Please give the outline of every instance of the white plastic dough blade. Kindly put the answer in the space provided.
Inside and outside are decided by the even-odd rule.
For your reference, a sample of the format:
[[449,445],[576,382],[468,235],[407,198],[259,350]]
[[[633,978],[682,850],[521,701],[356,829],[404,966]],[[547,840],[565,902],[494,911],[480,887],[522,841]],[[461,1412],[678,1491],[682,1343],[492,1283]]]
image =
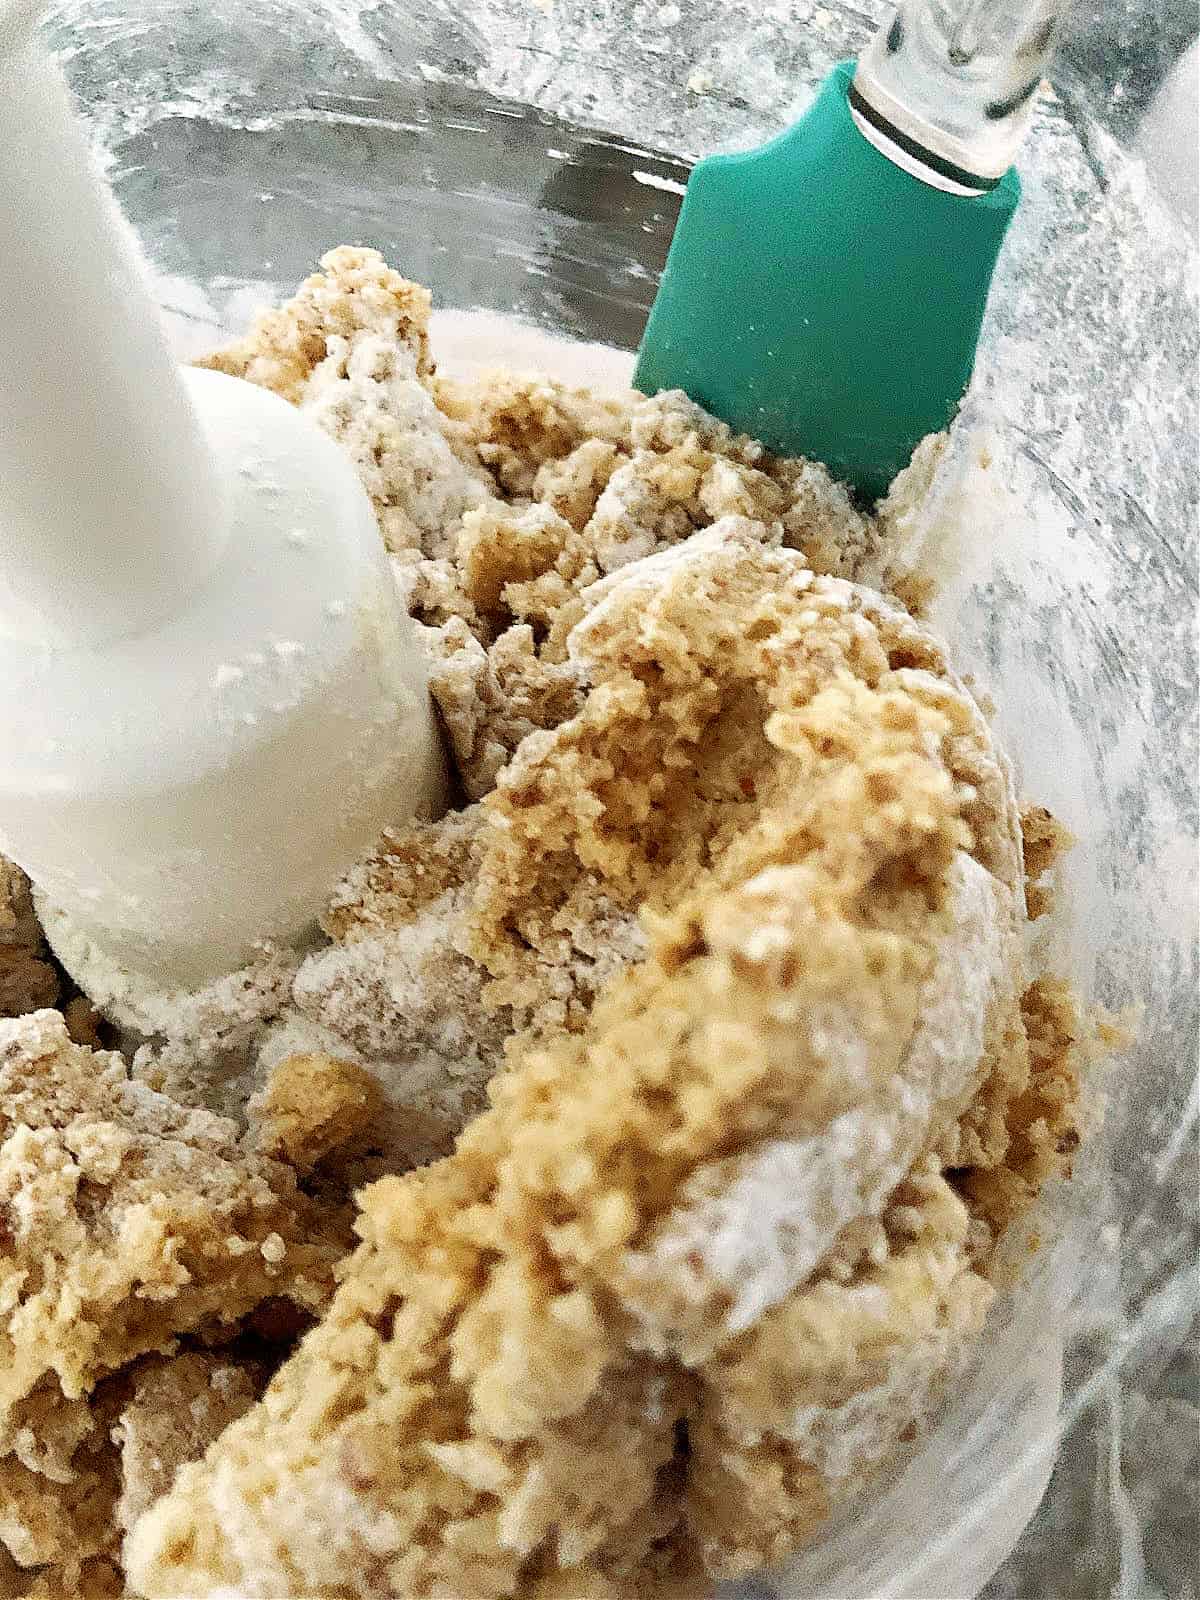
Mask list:
[[294,939],[317,916],[330,885],[387,824],[435,811],[444,799],[444,770],[417,630],[400,608],[375,519],[349,461],[315,425],[277,397],[235,378],[176,368],[114,204],[93,172],[60,75],[31,38],[35,5],[0,3],[0,324],[6,340],[0,396],[0,849],[29,873],[39,891],[49,937],[74,972],[99,955],[162,987],[195,986],[242,963],[260,938]]

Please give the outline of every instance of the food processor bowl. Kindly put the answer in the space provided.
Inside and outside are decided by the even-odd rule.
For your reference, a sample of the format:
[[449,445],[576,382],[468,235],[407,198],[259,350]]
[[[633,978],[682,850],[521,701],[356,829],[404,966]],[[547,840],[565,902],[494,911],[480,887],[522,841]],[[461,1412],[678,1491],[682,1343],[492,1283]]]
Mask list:
[[[1089,78],[1088,49],[1068,44],[1065,64],[1040,102],[1020,167],[1026,192],[997,275],[973,384],[910,547],[942,575],[933,620],[994,702],[1024,793],[1049,807],[1076,834],[1047,955],[1111,1009],[1138,1007],[1135,1044],[1098,1081],[1107,1115],[1073,1182],[1048,1197],[1034,1223],[1042,1244],[990,1322],[977,1366],[957,1388],[939,1428],[785,1570],[741,1586],[744,1595],[841,1597],[994,1595],[1172,1592],[1189,1553],[1138,1533],[1154,1514],[1121,1451],[1179,1379],[1178,1351],[1194,1315],[1196,1063],[1196,247],[1096,114],[1115,103],[1121,51]],[[254,309],[283,297],[336,242],[368,243],[433,291],[436,307],[499,312],[533,328],[633,351],[655,292],[691,159],[759,141],[797,116],[832,63],[857,52],[888,10],[876,0],[677,0],[72,0],[50,7],[45,36],[64,64],[103,163],[143,249],[180,354],[194,354],[241,330]],[[1010,1554],[1059,1453],[1043,1511]],[[1129,81],[1144,79],[1144,59],[1129,57]]]

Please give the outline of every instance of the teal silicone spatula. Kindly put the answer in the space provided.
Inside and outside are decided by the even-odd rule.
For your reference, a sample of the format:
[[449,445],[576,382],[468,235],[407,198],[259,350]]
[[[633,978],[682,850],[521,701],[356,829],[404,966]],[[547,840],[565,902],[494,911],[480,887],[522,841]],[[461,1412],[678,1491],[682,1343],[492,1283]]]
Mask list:
[[947,425],[969,382],[993,269],[1021,190],[1012,159],[1026,128],[1052,46],[1059,6],[1050,0],[906,0],[857,62],[836,66],[803,119],[760,149],[702,159],[691,174],[667,265],[641,346],[634,384],[647,394],[678,387],[718,417],[781,453],[820,459],[868,501],[882,494],[922,437]]

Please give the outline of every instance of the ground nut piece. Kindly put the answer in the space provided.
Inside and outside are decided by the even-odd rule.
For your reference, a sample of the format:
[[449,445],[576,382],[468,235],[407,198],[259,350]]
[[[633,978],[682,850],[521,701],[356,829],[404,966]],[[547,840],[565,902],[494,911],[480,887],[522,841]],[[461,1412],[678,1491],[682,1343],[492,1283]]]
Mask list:
[[[701,1562],[698,1549],[685,1524],[680,1492],[686,1472],[686,1456],[682,1451],[660,1477],[654,1501],[611,1537],[608,1547],[597,1552],[592,1572],[610,1587],[597,1594],[611,1594],[613,1600],[696,1600],[709,1594],[712,1583]],[[580,1581],[577,1573],[556,1573],[557,1588],[548,1587],[544,1593],[570,1600],[585,1592],[571,1586]],[[677,1431],[681,1446],[686,1434],[682,1423]]]
[[490,499],[492,489],[480,471],[473,471],[456,456],[433,400],[417,376],[412,360],[405,360],[385,334],[363,335],[352,341],[330,340],[330,354],[313,372],[300,403],[303,409],[348,452],[376,509],[387,546],[394,551],[417,549],[431,559],[448,556],[453,550],[457,530],[466,511]]
[[273,1068],[264,1090],[249,1103],[248,1114],[255,1131],[255,1145],[260,1154],[284,1161],[300,1172],[306,1172],[361,1131],[383,1108],[383,1094],[377,1079],[359,1064],[318,1053],[289,1055]]
[[86,1402],[60,1402],[39,1421],[55,1444],[54,1459],[44,1452],[39,1463],[13,1455],[0,1459],[0,1550],[8,1550],[22,1568],[35,1568],[10,1592],[78,1595],[90,1600],[111,1592],[112,1562],[116,1560],[123,1530],[168,1487],[180,1463],[198,1457],[222,1429],[259,1397],[266,1375],[256,1364],[200,1352],[172,1358],[150,1357],[100,1385]]
[[406,1164],[444,1153],[465,1121],[485,1104],[487,1082],[503,1063],[505,1042],[515,1027],[511,1012],[486,1008],[482,998],[488,976],[456,945],[456,929],[477,866],[480,812],[475,806],[441,821],[388,832],[379,851],[362,862],[341,886],[325,919],[333,944],[306,961],[294,984],[294,1000],[302,1015],[324,1033],[329,1052],[340,1053],[343,1042],[351,1057],[367,1064],[387,1099],[388,1112],[337,1158],[338,1169],[351,1170],[365,1149],[395,1149]]
[[431,668],[430,689],[441,715],[458,772],[468,798],[477,799],[493,787],[498,774],[529,729],[524,724],[513,725],[498,677],[484,645],[464,623],[450,622],[436,645],[440,655]]
[[105,1431],[98,1424],[98,1413],[90,1403],[90,1396],[82,1395],[67,1400],[56,1380],[48,1377],[24,1399],[11,1407],[0,1443],[3,1454],[10,1454],[30,1471],[56,1482],[67,1483],[75,1476],[75,1459],[81,1447],[94,1448],[96,1435]]
[[[679,391],[670,391],[643,402],[631,416],[630,433],[634,450],[664,454],[681,449],[705,452],[712,458],[703,478],[699,499],[704,521],[738,514],[766,522],[780,521],[785,545],[798,550],[817,573],[877,584],[885,574],[888,546],[895,533],[893,522],[879,523],[855,508],[844,485],[835,481],[823,465],[801,459],[776,458],[749,437],[735,435]],[[925,479],[911,487],[910,498],[917,503],[930,484]]]
[[612,473],[579,540],[600,573],[609,573],[686,539],[695,529],[728,517],[742,517],[770,526],[788,503],[786,494],[769,476],[742,462],[704,448],[697,433],[689,433],[665,453],[641,449]]
[[718,458],[708,469],[701,481],[698,494],[700,506],[713,522],[724,516],[737,515],[765,522],[776,520],[785,503],[785,497],[777,485],[765,474]]

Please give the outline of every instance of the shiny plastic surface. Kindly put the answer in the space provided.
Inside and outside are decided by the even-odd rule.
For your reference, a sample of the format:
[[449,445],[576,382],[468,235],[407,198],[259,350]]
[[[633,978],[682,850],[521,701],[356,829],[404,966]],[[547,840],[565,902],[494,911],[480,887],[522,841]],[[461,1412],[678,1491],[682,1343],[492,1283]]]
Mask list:
[[[923,437],[948,425],[968,384],[995,262],[1021,192],[1013,169],[989,192],[965,197],[933,186],[897,165],[861,134],[848,99],[854,64],[845,62],[826,79],[815,102],[794,126],[755,151],[706,158],[692,172],[667,265],[643,340],[634,381],[646,394],[679,387],[737,431],[748,433],[780,454],[820,459],[869,504],[883,495]],[[737,293],[730,295],[730,273],[737,270]]]

